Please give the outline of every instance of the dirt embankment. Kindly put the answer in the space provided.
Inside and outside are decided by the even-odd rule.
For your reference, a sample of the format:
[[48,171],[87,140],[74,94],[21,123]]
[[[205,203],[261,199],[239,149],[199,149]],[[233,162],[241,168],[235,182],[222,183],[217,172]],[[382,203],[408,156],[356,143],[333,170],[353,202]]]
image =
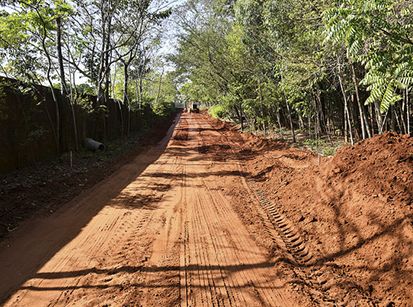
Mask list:
[[[304,289],[313,287],[308,277],[322,268],[331,278],[321,290],[323,296],[336,302],[340,301],[350,305],[356,302],[384,306],[413,306],[413,137],[388,133],[340,149],[333,158],[320,158],[312,152],[289,147],[283,142],[265,140],[246,133],[241,134],[229,124],[216,121],[215,126],[220,128],[233,143],[230,150],[221,147],[215,151],[215,157],[241,161],[243,174],[252,190],[263,191],[268,199],[277,205],[301,234],[313,257],[312,264],[302,266],[294,265],[286,266],[304,274],[294,282]],[[238,213],[249,227],[251,234],[263,245],[273,252],[273,256],[285,260],[279,251],[282,246],[272,239],[266,223],[257,211],[256,198],[247,202],[248,193],[227,187],[226,194],[233,198]],[[290,274],[287,269],[283,274]]]
[[317,259],[318,264],[330,267],[340,279],[328,291],[338,293],[350,288],[359,289],[368,294],[373,302],[380,304],[413,305],[413,138],[392,133],[388,133],[339,150],[334,158],[322,158],[319,166],[317,158],[311,153],[295,149],[278,149],[270,144],[262,145],[262,141],[252,137],[244,146],[250,153],[255,152],[254,158],[248,161],[246,168],[250,175],[249,181],[254,186],[266,192],[268,198],[279,205],[290,219],[300,230]]

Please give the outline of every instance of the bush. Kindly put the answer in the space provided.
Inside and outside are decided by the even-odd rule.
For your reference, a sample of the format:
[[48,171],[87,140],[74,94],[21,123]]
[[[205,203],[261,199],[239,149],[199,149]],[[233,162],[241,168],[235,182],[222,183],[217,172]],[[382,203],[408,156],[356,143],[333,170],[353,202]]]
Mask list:
[[227,113],[225,107],[221,105],[215,105],[209,108],[209,113],[212,117],[221,119],[225,118],[225,117]]

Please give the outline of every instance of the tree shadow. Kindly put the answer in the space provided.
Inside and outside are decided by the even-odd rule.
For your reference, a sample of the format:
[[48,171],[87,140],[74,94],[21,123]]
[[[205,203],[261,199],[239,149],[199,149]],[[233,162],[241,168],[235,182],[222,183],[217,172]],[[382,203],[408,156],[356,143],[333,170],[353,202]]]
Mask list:
[[[373,295],[376,286],[382,289],[379,295],[384,299],[383,295],[387,296],[386,291],[397,288],[402,282],[406,285],[413,285],[413,268],[410,262],[413,257],[413,241],[403,233],[405,226],[413,231],[413,214],[405,214],[391,222],[381,221],[375,213],[368,213],[364,218],[367,222],[368,228],[362,228],[360,222],[361,212],[355,216],[349,215],[345,205],[356,199],[347,185],[337,185],[328,181],[322,190],[319,204],[329,212],[328,217],[317,217],[325,220],[332,226],[330,229],[332,237],[337,237],[336,244],[332,245],[337,247],[335,251],[331,252],[331,245],[329,247],[329,252],[320,251],[318,256],[314,257],[314,261],[308,264],[302,264],[292,263],[291,265],[303,269],[320,268],[325,267],[331,270],[338,279],[331,281],[329,288],[335,287],[348,291],[353,288],[369,297]],[[314,222],[311,233],[315,234],[319,231]],[[367,254],[367,246],[372,254]],[[402,292],[396,295],[403,295]],[[328,244],[332,244],[330,240]]]
[[146,173],[141,177],[156,178],[180,179],[185,178],[206,178],[215,176],[218,177],[243,177],[250,176],[250,173],[246,172],[232,170],[226,170],[228,171],[206,172],[195,172],[191,173],[191,172],[182,173],[164,172],[160,172]]
[[[143,173],[147,167],[159,159],[164,152],[172,136],[180,115],[178,115],[174,125],[169,129],[167,134],[158,145],[150,148],[138,156],[131,162],[124,165],[110,176],[81,194],[65,205],[55,214],[39,220],[28,221],[19,228],[11,237],[9,247],[0,250],[0,265],[2,269],[2,277],[0,277],[0,302],[4,301],[29,278],[34,275],[40,268],[60,250],[77,236],[82,230],[102,208],[114,202],[114,205],[124,206],[119,202],[127,200],[129,209],[144,207],[148,208],[161,200],[155,196],[143,199],[138,193],[132,197],[122,192],[126,187]],[[156,190],[164,191],[171,186],[160,184],[151,187]]]
[[[57,286],[42,286],[41,284],[48,280],[54,280],[85,277],[90,274],[100,275],[104,278],[118,274],[129,274],[133,275],[138,274],[154,274],[150,282],[133,283],[134,278],[131,276],[131,282],[128,287],[141,289],[172,288],[179,289],[182,285],[180,279],[180,274],[194,274],[199,276],[196,279],[199,283],[190,283],[191,289],[203,289],[208,291],[212,291],[209,279],[217,280],[221,279],[225,281],[229,279],[235,274],[248,274],[249,270],[270,269],[277,263],[269,261],[264,261],[256,263],[227,265],[202,265],[192,264],[188,265],[154,266],[124,266],[103,269],[97,268],[92,268],[74,271],[58,272],[39,272],[32,277],[43,282],[36,285],[24,286],[20,289],[32,291],[61,291],[83,289],[125,288],[125,284],[84,284],[80,285],[74,281],[73,285]],[[280,274],[275,274],[270,278],[264,278],[260,281],[247,278],[244,280],[237,279],[235,284],[225,283],[221,284],[214,282],[214,286],[215,290],[221,287],[224,288],[237,290],[254,288],[255,294],[257,290],[264,289],[276,290],[281,289],[292,283],[299,284],[306,282],[292,277],[288,281],[278,285],[270,284],[280,278]],[[171,277],[175,282],[170,282]]]

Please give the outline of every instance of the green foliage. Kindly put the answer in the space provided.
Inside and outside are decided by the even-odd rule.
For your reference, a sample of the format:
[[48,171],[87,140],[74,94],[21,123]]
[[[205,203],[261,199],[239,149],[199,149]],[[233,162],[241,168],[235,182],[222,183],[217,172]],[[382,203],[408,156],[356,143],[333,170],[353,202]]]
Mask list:
[[315,152],[324,156],[333,156],[337,151],[343,144],[340,142],[333,142],[322,139],[307,139],[302,142],[302,145],[306,148],[310,149],[311,151]]
[[213,117],[219,119],[224,119],[226,116],[227,112],[226,108],[222,105],[214,105],[208,109],[209,114]]
[[393,105],[402,99],[400,92],[413,84],[413,18],[411,13],[413,9],[413,3],[397,0],[364,0],[360,1],[343,1],[340,5],[325,12],[324,17],[326,25],[327,39],[339,45],[345,45],[348,55],[352,60],[362,63],[367,71],[362,82],[370,92],[370,97],[366,100],[366,104],[379,102],[381,111],[385,112]]
[[76,86],[77,88],[78,93],[82,95],[94,95],[95,92],[93,87],[91,85],[84,83],[83,83]]
[[174,73],[161,73],[154,71],[147,75],[147,78],[144,83],[143,104],[149,105],[154,112],[156,114],[160,116],[166,116],[171,114],[174,110],[178,92],[174,80]]
[[160,102],[152,105],[152,109],[153,111],[156,115],[164,117],[170,115],[175,109],[175,108],[173,103],[164,102]]
[[[340,129],[348,135],[349,129],[364,130],[357,134],[365,135],[364,126],[368,126],[368,134],[376,129],[380,133],[387,118],[373,111],[388,112],[390,106],[396,106],[404,112],[399,120],[400,127],[411,111],[399,103],[413,85],[413,5],[411,1],[393,0],[317,0],[309,2],[294,0],[241,0],[233,2],[223,10],[222,0],[195,0],[184,6],[181,16],[183,30],[179,37],[178,52],[171,58],[177,67],[177,72],[183,85],[180,91],[187,101],[199,101],[207,105],[220,105],[219,109],[224,108],[227,116],[237,122],[242,122],[244,118],[253,129],[265,129],[272,126],[307,127],[309,133],[321,134]],[[371,118],[365,122],[366,112]]]

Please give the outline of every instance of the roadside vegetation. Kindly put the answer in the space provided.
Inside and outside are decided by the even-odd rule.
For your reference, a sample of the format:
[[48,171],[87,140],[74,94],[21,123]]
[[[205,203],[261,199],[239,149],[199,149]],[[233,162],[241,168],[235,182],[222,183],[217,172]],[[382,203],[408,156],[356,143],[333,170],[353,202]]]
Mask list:
[[[67,103],[71,111],[71,122],[73,127],[70,133],[76,145],[72,150],[78,150],[83,141],[79,124],[81,114],[88,112],[93,119],[94,130],[102,131],[99,137],[102,142],[110,135],[108,119],[112,103],[117,105],[121,125],[119,138],[128,137],[131,133],[133,114],[144,120],[142,113],[149,113],[163,117],[170,115],[174,105],[176,94],[175,85],[157,52],[161,47],[161,37],[165,20],[172,14],[169,6],[157,1],[107,1],[23,0],[21,1],[0,1],[0,69],[2,88],[10,88],[2,96],[0,112],[0,118],[11,117],[11,111],[5,105],[4,97],[12,91],[17,96],[31,95],[38,105],[38,110],[46,109],[47,116],[50,120],[48,130],[55,144],[56,152],[63,152],[68,131],[62,131],[62,125],[66,118],[64,114]],[[47,94],[39,90],[39,85],[44,85],[50,88]],[[52,100],[54,105],[52,112],[46,105],[46,100]],[[153,112],[145,112],[149,107]],[[21,81],[17,86],[15,80]]]
[[[235,121],[243,129],[283,138],[282,131],[288,130],[293,143],[300,142],[300,135],[321,142],[325,139],[332,145],[338,137],[348,144],[388,131],[411,134],[413,68],[412,2],[399,0],[325,1],[306,2],[281,0],[239,1],[217,0],[192,0],[172,5],[162,1],[90,1],[38,0],[34,1],[1,1],[0,28],[0,70],[2,75],[31,84],[40,84],[59,89],[61,96],[52,91],[56,121],[51,124],[56,145],[59,149],[62,137],[60,119],[61,100],[68,100],[73,109],[80,106],[94,114],[104,130],[109,99],[116,99],[121,107],[125,106],[129,115],[121,116],[122,134],[129,134],[131,113],[149,106],[159,115],[169,114],[176,101],[199,102],[215,117]],[[176,44],[171,40],[165,48],[164,35],[179,37]],[[167,58],[160,56],[158,52],[163,47],[171,52]],[[85,93],[96,96],[95,100],[84,99]],[[76,112],[72,112],[72,122],[76,126]],[[79,138],[75,128],[74,137]]]
[[187,82],[180,90],[191,100],[200,101],[211,107],[210,112],[215,117],[232,119],[243,129],[267,132],[287,128],[290,132],[290,140],[296,143],[298,131],[313,139],[328,139],[342,137],[345,142],[352,143],[390,130],[408,134],[413,130],[411,126],[413,70],[413,4],[409,1],[390,0],[334,1],[318,1],[305,2],[292,0],[250,0],[228,1],[224,0],[200,1],[187,1],[177,17],[181,28],[178,51],[171,59],[176,63],[178,74]]

